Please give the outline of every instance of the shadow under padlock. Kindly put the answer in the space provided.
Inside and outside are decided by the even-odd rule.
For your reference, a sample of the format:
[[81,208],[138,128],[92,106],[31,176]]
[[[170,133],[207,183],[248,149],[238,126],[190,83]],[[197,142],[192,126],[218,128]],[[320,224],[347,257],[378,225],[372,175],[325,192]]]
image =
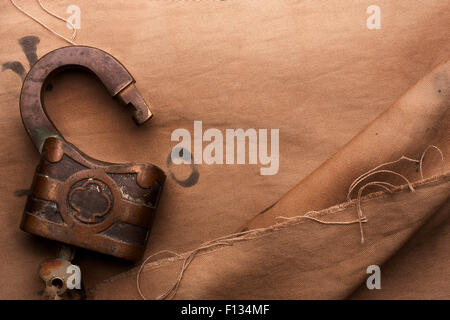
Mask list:
[[132,107],[134,112],[133,119],[140,126],[153,116],[147,105],[134,85],[135,81],[129,73],[117,60],[107,53],[95,48],[83,46],[63,47],[48,53],[35,63],[24,80],[20,100],[21,115],[25,127],[35,146],[41,154],[41,160],[36,170],[22,219],[21,227],[24,231],[57,241],[133,261],[140,259],[144,251],[155,212],[165,179],[165,173],[156,166],[145,163],[113,164],[94,159],[86,155],[64,139],[47,115],[42,102],[42,93],[50,78],[55,74],[66,69],[81,68],[92,73],[103,83],[110,95],[123,104]]

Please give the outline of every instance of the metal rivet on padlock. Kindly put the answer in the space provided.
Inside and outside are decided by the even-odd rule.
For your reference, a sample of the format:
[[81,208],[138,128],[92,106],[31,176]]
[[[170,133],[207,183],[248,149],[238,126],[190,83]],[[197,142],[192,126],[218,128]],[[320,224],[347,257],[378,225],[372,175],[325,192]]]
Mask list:
[[94,159],[86,155],[64,139],[47,116],[41,100],[43,88],[51,76],[60,71],[70,68],[81,68],[92,72],[105,86],[109,93],[124,105],[132,106],[134,110],[134,119],[138,125],[145,122],[153,116],[146,103],[134,85],[134,80],[127,70],[117,60],[107,53],[95,48],[83,46],[74,46],[57,49],[47,54],[34,64],[24,81],[21,93],[20,104],[22,119],[25,127],[34,144],[42,155],[40,163],[37,167],[22,219],[21,228],[27,232],[64,243],[131,260],[139,259],[144,251],[154,214],[165,179],[165,175],[162,170],[155,166],[147,163],[113,164]]

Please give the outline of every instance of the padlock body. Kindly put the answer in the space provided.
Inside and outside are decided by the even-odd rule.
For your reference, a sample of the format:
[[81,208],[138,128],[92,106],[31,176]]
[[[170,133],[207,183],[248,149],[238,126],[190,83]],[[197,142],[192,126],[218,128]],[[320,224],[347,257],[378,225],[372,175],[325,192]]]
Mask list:
[[165,179],[165,174],[158,167],[145,163],[117,164],[107,163],[88,157],[68,142],[54,137],[47,139],[43,147],[42,158],[36,170],[25,208],[21,224],[22,230],[40,236],[72,245],[129,260],[138,260],[144,252],[156,209]]

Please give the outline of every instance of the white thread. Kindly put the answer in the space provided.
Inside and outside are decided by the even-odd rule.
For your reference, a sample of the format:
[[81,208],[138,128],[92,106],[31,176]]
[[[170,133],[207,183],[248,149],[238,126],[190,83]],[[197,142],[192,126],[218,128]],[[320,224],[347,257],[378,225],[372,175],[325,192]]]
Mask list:
[[142,270],[148,261],[149,259],[162,253],[169,253],[175,256],[179,256],[179,254],[175,252],[168,250],[163,250],[161,251],[160,251],[147,257],[142,263],[138,271],[136,280],[137,288],[139,294],[144,301],[145,299],[145,297],[142,292],[140,286],[140,275],[142,272]]
[[365,217],[361,217],[361,219],[349,221],[326,221],[306,215],[312,213],[316,213],[316,211],[312,211],[307,213],[303,216],[290,217],[278,216],[274,219],[279,219],[288,221],[297,220],[303,218],[318,222],[318,223],[322,224],[335,225],[346,225],[358,223],[362,222],[364,223],[368,222],[367,218]]
[[[185,272],[195,257],[200,251],[215,247],[231,245],[234,242],[240,240],[243,235],[251,233],[257,233],[258,231],[265,230],[265,228],[250,230],[224,236],[204,243],[197,248],[187,253],[187,255],[183,262],[181,269],[175,282],[169,290],[155,298],[158,300],[169,298],[170,299],[174,297],[179,287]],[[309,219],[323,224],[344,225],[357,223],[361,221],[363,224],[368,220],[364,217],[360,220],[338,222],[325,221],[312,217],[307,215],[317,211],[310,211],[304,215],[290,218],[284,217],[278,217],[276,218],[288,220],[302,218]],[[140,296],[144,301],[146,298],[142,292],[139,285],[140,275],[144,267],[150,258],[151,258],[162,253],[169,253],[180,258],[181,255],[172,251],[163,250],[151,255],[145,259],[138,270],[136,279],[138,292]]]
[[52,12],[45,8],[41,2],[41,0],[37,0],[41,8],[51,15],[67,23],[72,27],[73,31],[73,33],[71,39],[67,38],[53,30],[53,29],[37,18],[27,12],[16,4],[15,0],[10,0],[11,4],[24,14],[26,15],[33,20],[38,23],[46,29],[62,39],[73,45],[77,45],[74,41],[76,36],[76,29],[75,27],[69,20],[62,17]]
[[[230,245],[234,242],[240,240],[242,236],[248,234],[253,233],[257,233],[260,231],[265,231],[267,228],[260,228],[227,235],[204,243],[197,248],[189,252],[188,252],[176,281],[172,287],[165,293],[158,296],[156,299],[160,300],[164,299],[168,297],[173,298],[177,291],[180,283],[186,270],[196,255],[201,251],[215,246],[219,246]],[[139,281],[143,268],[149,259],[161,253],[165,252],[170,253],[180,258],[183,255],[170,251],[166,250],[162,250],[146,258],[139,269],[137,275],[137,281],[138,291],[142,299],[146,301],[146,298],[142,292],[140,288]]]
[[[268,230],[265,228],[260,228],[241,232],[225,236],[206,242],[199,247],[187,253],[182,265],[181,269],[175,282],[170,289],[155,298],[159,300],[169,298],[173,298],[176,294],[185,272],[197,254],[201,251],[214,247],[231,245],[234,241],[239,241],[243,235]],[[397,187],[390,183],[382,181],[375,181],[367,183],[358,189],[357,201],[356,204],[358,216],[358,220],[348,221],[325,221],[309,216],[313,213],[317,213],[317,211],[309,211],[302,216],[288,217],[279,216],[275,218],[290,221],[303,218],[312,220],[322,224],[345,225],[359,223],[361,236],[361,243],[365,243],[364,232],[361,224],[369,221],[363,214],[361,207],[361,200],[364,189],[372,185],[380,187],[390,193],[394,193],[389,187],[393,189]],[[416,160],[403,156],[397,160],[381,164],[358,177],[351,185],[347,197],[350,198],[350,194],[356,186],[358,184],[370,176],[380,173],[390,173],[398,176],[405,180],[410,190],[414,192],[415,190],[410,181],[404,176],[392,170],[377,170],[386,165],[393,164],[402,160],[407,160],[421,164],[425,154],[429,148],[433,147],[439,150],[443,160],[443,155],[439,148],[433,146],[429,146],[422,155],[421,160]],[[169,253],[177,257],[183,256],[173,251],[166,250],[162,250],[146,258],[141,265],[137,273],[137,289],[140,296],[143,300],[147,300],[140,288],[139,280],[143,269],[149,259],[162,253]]]
[[[420,160],[413,159],[405,156],[403,156],[398,159],[394,161],[384,163],[370,170],[356,178],[350,186],[348,190],[347,199],[349,202],[351,199],[351,194],[357,185],[369,177],[376,174],[381,173],[390,173],[398,176],[405,180],[409,188],[412,192],[416,192],[415,191],[410,181],[406,177],[401,174],[391,170],[384,170],[386,169],[377,170],[382,167],[390,164],[394,164],[402,160],[406,160],[420,164],[419,167],[421,179],[424,179],[423,172],[423,163],[425,155],[429,149],[434,148],[440,153],[442,162],[442,171],[444,171],[444,164],[445,166],[444,157],[442,151],[437,147],[433,145],[429,145],[423,152]],[[361,237],[361,244],[365,243],[364,233],[362,225],[362,221],[363,215],[361,207],[361,201],[362,193],[366,187],[373,185],[381,187],[390,193],[394,192],[388,187],[395,188],[396,186],[387,182],[379,181],[375,181],[367,183],[358,189],[357,202],[357,210],[359,222]]]
[[370,182],[361,187],[358,191],[357,204],[357,210],[359,223],[361,239],[361,244],[364,244],[365,241],[363,227],[362,228],[363,217],[364,219],[363,214],[361,208],[361,199],[362,193],[365,188],[369,186],[374,185],[381,187],[390,193],[394,192],[387,187],[388,186],[395,188],[395,186],[389,183],[380,181],[373,181],[375,182]]
[[[356,186],[357,185],[368,177],[376,173],[383,173],[381,172],[389,173],[393,173],[400,176],[405,180],[408,181],[404,176],[393,171],[389,170],[383,171],[384,170],[376,171],[380,168],[387,165],[394,164],[402,160],[406,160],[411,161],[416,163],[420,163],[420,161],[404,156],[403,156],[398,159],[394,161],[384,163],[372,169],[361,175],[353,181],[348,190],[347,196],[347,200],[350,201],[351,199],[350,197],[352,192]],[[408,185],[410,186],[409,182]]]
[[424,179],[423,172],[423,164],[424,158],[429,149],[434,148],[440,153],[442,165],[442,172],[444,172],[444,168],[445,162],[443,153],[439,147],[433,145],[429,145],[423,152],[420,160],[414,159],[408,157],[403,155],[398,159],[394,161],[384,163],[372,169],[361,175],[353,181],[349,188],[347,196],[347,200],[350,201],[351,192],[353,191],[357,184],[358,184],[366,178],[374,173],[375,171],[384,166],[397,163],[403,160],[414,162],[419,164],[419,167],[421,179]]
[[421,157],[419,167],[421,178],[424,179],[423,174],[423,162],[425,155],[428,151],[429,149],[433,148],[437,150],[440,153],[442,166],[442,173],[444,173],[445,162],[443,153],[440,148],[437,147],[433,145],[429,145],[424,151]]

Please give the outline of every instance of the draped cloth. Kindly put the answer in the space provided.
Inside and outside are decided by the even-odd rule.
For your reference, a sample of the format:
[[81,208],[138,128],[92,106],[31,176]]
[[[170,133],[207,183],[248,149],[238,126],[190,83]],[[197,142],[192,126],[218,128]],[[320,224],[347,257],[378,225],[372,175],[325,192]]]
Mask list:
[[[171,258],[159,256],[143,268],[140,285],[146,298],[155,298],[169,289],[175,281],[185,254],[208,241],[240,231],[261,229],[228,244],[198,254],[185,272],[175,297],[181,299],[249,298],[300,299],[450,298],[449,141],[449,51],[450,4],[446,1],[380,0],[375,3],[381,8],[381,29],[368,30],[366,10],[374,1],[251,1],[133,1],[125,5],[120,1],[109,1],[107,5],[80,0],[81,24],[76,43],[102,48],[123,63],[136,80],[136,86],[153,108],[154,118],[143,127],[135,128],[126,110],[119,108],[96,79],[79,70],[55,76],[44,93],[48,114],[66,139],[90,156],[109,162],[151,162],[169,173],[144,256],[171,249],[183,256]],[[39,299],[43,286],[36,272],[41,261],[56,256],[57,244],[19,231],[20,219],[39,156],[22,125],[18,104],[22,78],[36,58],[66,44],[25,16],[6,1],[1,4],[0,89],[1,134],[0,191],[0,272],[0,299]],[[193,132],[193,120],[201,120],[205,129],[265,128],[280,129],[280,164],[278,174],[260,176],[260,165],[173,165],[169,156],[176,142],[171,141],[171,133],[180,127]],[[139,299],[136,287],[137,265],[79,249],[73,262],[80,266],[89,299]],[[314,210],[318,218],[325,221],[351,221],[358,218],[355,200],[346,201],[348,187],[357,177],[380,164],[398,159],[402,155],[418,160],[429,144],[443,151],[444,162],[435,148],[428,151],[423,160],[423,179],[417,163],[405,160],[388,167],[413,182],[413,193],[403,179],[388,174],[375,177],[399,187],[390,193],[367,187],[360,205],[367,222],[362,224],[365,240],[361,245],[358,223],[343,225],[319,223],[310,219],[276,219],[281,216],[293,218]],[[63,23],[46,14],[33,2],[18,4],[63,34],[72,34]],[[377,264],[381,269],[381,290],[368,290],[366,283],[368,266]],[[63,16],[70,0],[46,3],[47,8]]]

